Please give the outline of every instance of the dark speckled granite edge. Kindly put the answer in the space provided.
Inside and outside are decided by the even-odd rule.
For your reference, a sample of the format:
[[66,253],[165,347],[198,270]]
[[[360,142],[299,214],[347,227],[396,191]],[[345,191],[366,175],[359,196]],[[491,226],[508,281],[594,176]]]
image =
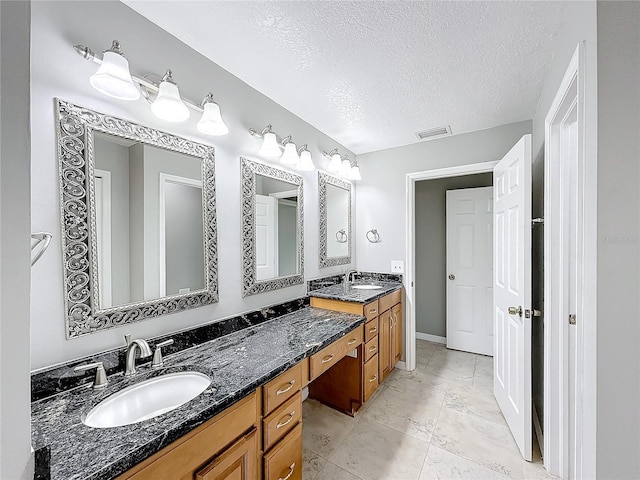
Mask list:
[[49,445],[39,448],[34,451],[34,480],[50,480],[51,478],[50,471],[51,453]]
[[[170,338],[174,340],[173,345],[163,348],[163,355],[169,355],[249,327],[254,326],[272,319],[301,309],[309,305],[309,297],[303,297],[294,300],[266,307],[241,315],[213,322],[183,331],[148,339],[150,345],[153,349],[156,344]],[[95,375],[94,371],[75,373],[73,367],[87,363],[102,362],[108,376],[124,371],[125,357],[125,346],[69,362],[47,369],[31,373],[31,401],[36,401],[85,384],[90,384],[93,380]],[[151,357],[136,360],[136,365],[144,365],[151,362]]]

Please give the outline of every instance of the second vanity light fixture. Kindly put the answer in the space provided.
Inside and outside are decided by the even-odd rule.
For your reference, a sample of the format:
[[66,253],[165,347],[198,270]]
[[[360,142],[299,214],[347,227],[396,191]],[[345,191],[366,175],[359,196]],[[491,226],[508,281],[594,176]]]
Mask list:
[[311,171],[315,169],[310,152],[305,144],[298,149],[292,139],[290,135],[279,140],[275,132],[274,133],[270,124],[260,131],[253,129],[249,129],[249,134],[263,139],[261,147],[259,151],[259,155],[267,158],[279,159],[282,164],[291,166],[301,171]]
[[342,156],[338,153],[338,149],[336,148],[327,153],[323,151],[323,155],[330,160],[328,171],[342,178],[350,180],[360,180],[362,179],[359,167],[356,162],[352,164],[347,155]]
[[220,109],[213,99],[213,95],[209,92],[199,105],[185,98],[181,97],[177,83],[173,79],[171,70],[167,70],[160,83],[156,84],[146,79],[131,75],[128,62],[120,50],[120,45],[118,41],[114,40],[110,49],[104,52],[102,60],[88,47],[81,45],[74,46],[75,51],[84,58],[100,65],[98,71],[90,77],[90,84],[98,91],[113,98],[128,101],[134,101],[140,98],[141,94],[151,105],[151,110],[158,118],[170,122],[184,122],[190,117],[190,109],[203,114],[197,125],[198,130],[203,134],[215,136],[226,135],[229,131],[221,116]]

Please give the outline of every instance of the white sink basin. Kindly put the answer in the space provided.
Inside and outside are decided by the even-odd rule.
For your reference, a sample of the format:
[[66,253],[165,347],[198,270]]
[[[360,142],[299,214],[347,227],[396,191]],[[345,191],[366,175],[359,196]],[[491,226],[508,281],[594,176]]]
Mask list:
[[182,405],[201,394],[211,383],[209,376],[198,372],[186,371],[162,375],[130,386],[110,396],[91,409],[82,420],[84,424],[96,428],[105,428],[121,426],[140,422],[166,413]]
[[353,289],[370,290],[375,290],[383,288],[381,286],[373,285],[353,285],[352,287]]

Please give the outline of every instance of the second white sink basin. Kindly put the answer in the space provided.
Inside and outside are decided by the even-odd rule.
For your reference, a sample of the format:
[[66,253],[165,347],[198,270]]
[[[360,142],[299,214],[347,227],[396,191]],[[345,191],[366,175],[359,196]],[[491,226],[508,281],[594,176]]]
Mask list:
[[374,290],[383,288],[381,286],[373,285],[353,285],[352,287],[353,289],[370,290]]
[[107,428],[121,426],[140,422],[166,413],[182,405],[196,397],[209,387],[211,380],[209,376],[196,371],[186,371],[161,375],[130,386],[108,397],[90,410],[82,420],[84,424],[96,428]]

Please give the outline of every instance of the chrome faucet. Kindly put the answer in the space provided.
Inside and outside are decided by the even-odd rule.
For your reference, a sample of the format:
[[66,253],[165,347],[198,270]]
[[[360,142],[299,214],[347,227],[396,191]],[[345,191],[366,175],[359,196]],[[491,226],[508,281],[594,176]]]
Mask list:
[[132,341],[130,339],[130,334],[126,334],[125,339],[127,343],[126,358],[125,377],[133,376],[136,372],[135,362],[136,356],[136,350],[140,349],[140,358],[145,358],[152,355],[151,349],[147,342],[143,339],[136,339]]
[[351,270],[344,274],[344,281],[345,287],[349,282],[353,282],[353,275],[359,275],[359,272],[356,270]]

